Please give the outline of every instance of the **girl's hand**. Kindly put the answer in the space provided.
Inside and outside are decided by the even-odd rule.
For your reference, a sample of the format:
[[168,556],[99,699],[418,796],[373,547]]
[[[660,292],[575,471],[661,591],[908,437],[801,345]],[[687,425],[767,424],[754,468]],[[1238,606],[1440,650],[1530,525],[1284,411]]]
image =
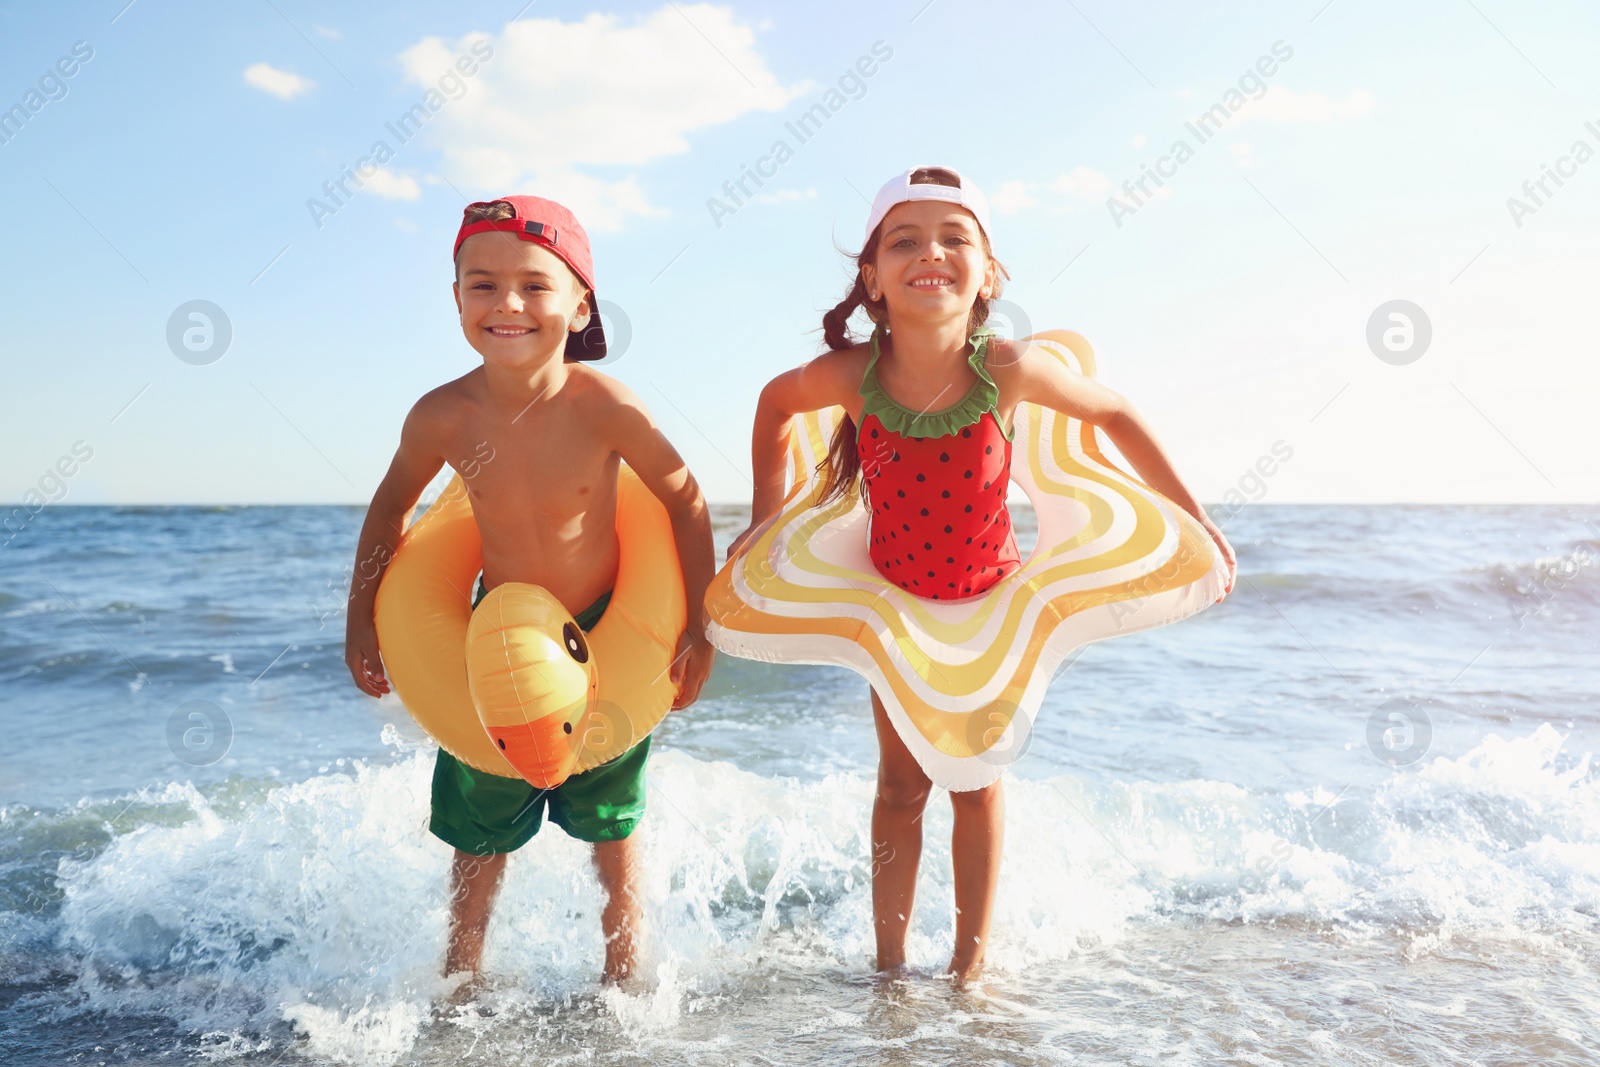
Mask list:
[[1237,569],[1235,553],[1221,530],[1211,520],[1208,516],[1203,516],[1200,521],[1212,538],[1228,567],[1228,580],[1223,596],[1229,595],[1234,587]]
[[363,628],[352,626],[347,631],[345,661],[358,688],[369,696],[380,698],[391,691],[390,684],[385,674],[379,650],[375,625]]
[[743,549],[748,541],[758,534],[766,524],[765,520],[761,521],[753,521],[730,545],[725,556],[725,561],[730,560]]

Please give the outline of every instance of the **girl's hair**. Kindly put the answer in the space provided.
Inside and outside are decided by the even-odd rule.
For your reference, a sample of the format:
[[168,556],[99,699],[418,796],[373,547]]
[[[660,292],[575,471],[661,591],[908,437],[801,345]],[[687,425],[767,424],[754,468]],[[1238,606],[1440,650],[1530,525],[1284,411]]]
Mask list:
[[[875,264],[882,228],[881,222],[859,253],[854,256],[856,268],[853,283],[843,300],[822,317],[823,338],[830,350],[846,349],[859,342],[849,330],[848,321],[858,308],[864,309],[875,328],[886,327],[887,308],[882,296],[877,301],[869,298],[860,269],[865,264]],[[817,468],[823,475],[817,503],[822,504],[844,496],[854,485],[860,470],[860,459],[856,444],[857,426],[847,413],[836,429],[826,459]],[[979,227],[984,252],[997,268],[996,282],[990,298],[978,296],[969,315],[968,333],[974,332],[988,320],[991,299],[999,297],[1003,281],[1010,275],[993,255],[988,235]],[[960,188],[960,178],[948,169],[931,167],[913,171],[910,184],[932,184]]]

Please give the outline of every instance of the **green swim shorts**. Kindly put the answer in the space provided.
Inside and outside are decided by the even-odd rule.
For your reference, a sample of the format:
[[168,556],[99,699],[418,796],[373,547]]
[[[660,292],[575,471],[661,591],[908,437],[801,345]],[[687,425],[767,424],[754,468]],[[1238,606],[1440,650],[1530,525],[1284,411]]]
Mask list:
[[[522,780],[473,770],[440,748],[437,756],[432,783],[430,832],[458,850],[475,855],[506,853],[522,847],[540,830],[547,808],[550,820],[574,838],[591,843],[628,838],[645,812],[644,772],[651,744],[649,736],[620,756],[589,771],[574,775],[552,790],[541,790]],[[608,592],[574,618],[587,633],[600,620],[612,595]],[[485,595],[480,582],[474,607]]]

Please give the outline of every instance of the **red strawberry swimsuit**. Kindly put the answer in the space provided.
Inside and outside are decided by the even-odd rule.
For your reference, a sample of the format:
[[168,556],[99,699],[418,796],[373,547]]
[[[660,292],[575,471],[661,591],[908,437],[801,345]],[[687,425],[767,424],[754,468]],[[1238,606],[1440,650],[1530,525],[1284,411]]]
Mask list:
[[934,413],[917,413],[898,404],[880,387],[876,373],[881,329],[872,335],[871,354],[859,391],[865,401],[856,444],[861,461],[863,499],[871,514],[870,557],[882,576],[903,588],[925,598],[951,600],[980,595],[1021,565],[1006,503],[1012,444],[997,415],[998,388],[984,367],[991,331],[985,327],[972,334],[970,365],[979,379],[958,405]]

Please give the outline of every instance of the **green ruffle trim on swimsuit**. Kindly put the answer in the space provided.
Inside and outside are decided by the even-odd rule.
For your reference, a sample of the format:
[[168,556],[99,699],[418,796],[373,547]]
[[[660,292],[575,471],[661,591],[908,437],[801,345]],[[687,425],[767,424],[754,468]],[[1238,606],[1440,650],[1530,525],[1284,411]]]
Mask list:
[[[985,413],[995,409],[999,396],[999,389],[985,367],[989,342],[995,333],[987,327],[981,327],[972,334],[968,342],[973,349],[968,361],[978,379],[964,397],[955,405],[938,411],[920,412],[904,407],[892,399],[879,383],[876,368],[880,355],[880,339],[885,332],[880,325],[871,336],[871,356],[858,391],[864,399],[862,417],[875,414],[886,429],[905,437],[936,438],[950,435],[979,421]],[[1001,426],[1008,440],[1014,435]]]

